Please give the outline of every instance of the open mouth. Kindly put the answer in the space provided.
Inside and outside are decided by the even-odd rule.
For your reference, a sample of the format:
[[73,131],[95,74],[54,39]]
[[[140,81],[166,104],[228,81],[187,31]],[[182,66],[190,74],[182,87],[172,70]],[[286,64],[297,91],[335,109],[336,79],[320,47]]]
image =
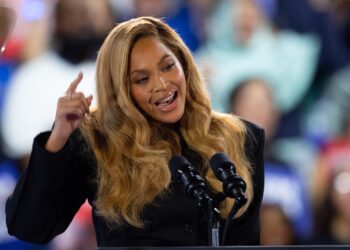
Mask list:
[[178,91],[174,91],[176,92],[173,92],[169,95],[163,99],[156,101],[155,104],[158,108],[162,109],[167,107],[173,103],[176,99],[178,95]]

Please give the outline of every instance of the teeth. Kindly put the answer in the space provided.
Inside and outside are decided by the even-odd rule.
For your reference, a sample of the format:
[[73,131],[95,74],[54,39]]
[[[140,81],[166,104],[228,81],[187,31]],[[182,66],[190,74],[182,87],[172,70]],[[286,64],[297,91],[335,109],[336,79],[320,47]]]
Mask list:
[[167,103],[173,99],[175,94],[175,92],[170,92],[170,95],[164,99],[157,102],[159,104],[157,105],[162,104],[163,104]]
[[175,93],[173,93],[165,99],[160,102],[162,103],[167,102],[173,99]]

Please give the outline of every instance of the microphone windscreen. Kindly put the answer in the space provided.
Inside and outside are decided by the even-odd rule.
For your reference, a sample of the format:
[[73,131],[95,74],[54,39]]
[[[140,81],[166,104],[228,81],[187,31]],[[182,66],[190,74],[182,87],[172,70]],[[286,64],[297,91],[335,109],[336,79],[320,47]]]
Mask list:
[[189,165],[191,165],[187,159],[185,157],[178,155],[179,156],[174,156],[170,159],[169,163],[169,167],[172,175],[175,175],[178,169],[180,169],[184,166]]
[[215,173],[217,172],[218,168],[222,168],[223,166],[232,165],[234,165],[233,164],[229,158],[225,153],[221,152],[220,152],[213,155],[210,160],[210,165],[212,169],[214,172]]

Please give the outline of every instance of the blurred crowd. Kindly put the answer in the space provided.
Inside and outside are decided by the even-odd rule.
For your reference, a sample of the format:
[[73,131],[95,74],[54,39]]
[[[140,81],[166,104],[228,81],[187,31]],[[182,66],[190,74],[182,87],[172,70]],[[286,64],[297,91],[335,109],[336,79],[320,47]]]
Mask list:
[[94,94],[94,70],[97,51],[108,31],[117,23],[133,17],[147,15],[161,17],[179,33],[193,53],[203,75],[215,109],[240,116],[264,128],[266,134],[265,157],[265,190],[261,214],[261,241],[262,245],[333,244],[350,244],[350,1],[344,0],[119,0],[0,0],[0,6],[7,6],[15,10],[17,17],[15,27],[0,59],[0,250],[18,249],[75,250],[93,249],[96,245],[91,216],[91,208],[87,202],[83,205],[66,232],[44,246],[32,245],[13,238],[7,234],[4,212],[6,199],[13,189],[18,177],[27,164],[35,135],[52,127],[55,115],[57,99],[80,70],[84,71],[84,80],[79,89],[87,94]]

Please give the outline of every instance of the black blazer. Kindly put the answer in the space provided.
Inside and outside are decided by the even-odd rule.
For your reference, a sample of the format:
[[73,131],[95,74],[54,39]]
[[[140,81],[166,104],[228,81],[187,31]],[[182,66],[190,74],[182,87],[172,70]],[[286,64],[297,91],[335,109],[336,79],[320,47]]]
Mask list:
[[[42,133],[35,138],[29,166],[22,174],[13,193],[6,202],[6,220],[9,234],[16,236],[20,239],[34,243],[47,243],[67,228],[80,206],[88,199],[93,208],[93,222],[99,247],[120,246],[184,246],[207,245],[208,241],[206,220],[196,202],[187,198],[179,184],[171,183],[171,192],[164,198],[158,198],[150,205],[144,209],[143,218],[145,222],[145,227],[140,229],[127,225],[112,228],[108,226],[103,218],[97,215],[94,205],[96,186],[92,180],[95,176],[96,162],[92,153],[86,153],[89,149],[77,129],[62,150],[56,153],[51,153],[45,150],[44,146],[49,136],[49,132]],[[259,211],[263,194],[264,180],[263,150],[264,140],[264,131],[249,122],[245,122],[248,129],[245,151],[253,166],[254,198],[248,210],[238,219],[232,222],[227,235],[227,245],[244,245],[251,244],[255,245],[260,243],[260,234]],[[192,163],[197,161],[196,153],[184,147],[183,153]],[[222,229],[224,224],[222,220]]]

